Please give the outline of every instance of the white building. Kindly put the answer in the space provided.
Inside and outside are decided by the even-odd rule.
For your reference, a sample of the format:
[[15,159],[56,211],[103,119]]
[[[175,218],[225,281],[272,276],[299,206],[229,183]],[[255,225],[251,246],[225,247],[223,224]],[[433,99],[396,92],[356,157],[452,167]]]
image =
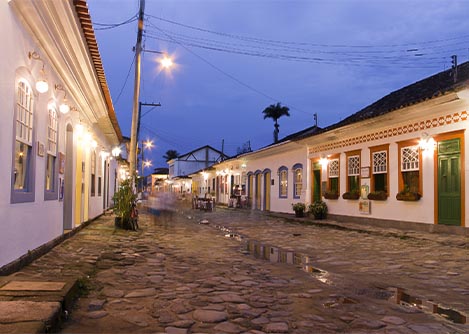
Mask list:
[[208,145],[207,145],[181,155],[174,159],[168,161],[169,173],[170,191],[183,193],[192,191],[196,191],[193,186],[189,175],[200,170],[208,168],[216,163],[228,158],[224,153]]
[[[11,0],[0,2],[0,44],[4,46],[0,63],[1,82],[0,99],[0,147],[6,158],[0,166],[0,184],[4,190],[0,195],[0,269],[11,263],[26,254],[101,214],[111,203],[115,187],[116,165],[110,154],[114,146],[118,145],[122,137],[114,112],[90,18],[85,1]],[[49,89],[43,89],[46,81]],[[62,105],[67,105],[69,110],[63,109]]]
[[[469,98],[469,62],[457,66],[457,81],[452,70],[447,70],[393,92],[340,122],[314,133],[299,133],[288,140],[239,157],[245,159],[247,175],[246,185],[255,209],[283,212],[292,212],[290,204],[300,200],[307,204],[319,200],[327,201],[330,216],[339,219],[385,222],[406,226],[430,225],[432,229],[445,225],[468,227],[469,223],[465,208],[469,203],[464,194],[469,188],[469,180],[466,176],[469,163],[467,135]],[[302,176],[301,191],[298,190],[300,172]]]

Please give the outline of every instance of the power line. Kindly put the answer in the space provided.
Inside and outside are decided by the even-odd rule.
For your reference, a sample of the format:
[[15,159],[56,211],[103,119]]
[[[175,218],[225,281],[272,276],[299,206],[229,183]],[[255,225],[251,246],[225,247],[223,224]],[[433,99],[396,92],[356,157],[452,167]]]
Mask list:
[[135,53],[132,62],[130,66],[124,83],[115,101],[116,106],[118,102],[125,87],[129,78],[130,74],[136,58],[136,57]]
[[101,23],[93,22],[93,25],[96,26],[100,26],[102,28],[97,28],[95,27],[94,30],[107,30],[116,28],[123,25],[128,24],[137,20],[137,13],[133,15],[133,16],[126,20],[122,22],[118,23]]
[[[167,37],[169,38],[182,47],[188,52],[202,61],[217,71],[221,73],[242,86],[274,102],[278,102],[279,100],[259,90],[244,82],[232,75],[223,70],[219,67],[215,65],[187,47],[186,45],[182,43],[170,36]],[[290,109],[296,110],[305,113],[309,114],[309,113],[301,110],[290,105]],[[154,25],[150,22],[146,22],[152,26]],[[160,29],[158,27],[154,26],[156,29]],[[166,35],[166,33],[162,31],[162,33]]]

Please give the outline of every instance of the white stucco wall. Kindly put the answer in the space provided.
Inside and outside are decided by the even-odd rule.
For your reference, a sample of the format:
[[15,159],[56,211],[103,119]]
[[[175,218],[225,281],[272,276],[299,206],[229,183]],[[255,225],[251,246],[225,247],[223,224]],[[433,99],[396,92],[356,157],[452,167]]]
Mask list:
[[[295,143],[285,143],[287,149],[278,153],[272,152],[272,154],[255,154],[245,156],[246,162],[246,173],[254,173],[261,170],[261,209],[264,209],[264,178],[262,172],[266,169],[271,169],[271,179],[275,183],[271,186],[270,211],[293,213],[292,207],[292,203],[302,202],[308,204],[309,200],[307,190],[310,180],[308,170],[307,150],[305,146],[299,145]],[[300,198],[293,198],[293,182],[294,184],[293,166],[298,163],[303,165],[303,181],[302,190]],[[287,198],[279,198],[279,177],[277,173],[282,165],[288,168],[288,183]],[[255,197],[251,201],[255,203]]]
[[[12,10],[10,1],[0,1],[0,44],[5,46],[2,50],[2,58],[0,62],[0,149],[3,154],[3,159],[0,165],[0,185],[3,190],[0,194],[0,267],[12,261],[61,235],[64,231],[63,212],[64,202],[58,198],[51,200],[45,200],[44,192],[45,186],[46,154],[40,157],[37,153],[38,142],[46,145],[47,141],[48,107],[49,103],[56,103],[57,93],[54,89],[54,84],[63,82],[50,63],[42,49],[29,34]],[[16,100],[16,81],[20,76],[24,77],[30,84],[34,92],[34,112],[32,146],[32,152],[31,157],[34,161],[34,200],[26,203],[12,203],[11,188],[15,137],[14,133]],[[66,128],[68,123],[74,128],[80,121],[78,112],[71,112],[65,115],[58,112],[58,134],[57,161],[60,152],[65,153]],[[37,51],[45,63],[45,69],[49,86],[48,92],[41,94],[35,90],[34,85],[42,65],[41,61],[28,59],[29,51]],[[103,212],[103,197],[97,197],[90,200],[89,205],[89,218],[95,217]],[[105,151],[110,152],[110,146],[106,141],[104,135],[95,129],[90,129],[98,145],[98,152]],[[115,160],[110,163],[110,199],[113,194],[114,171],[116,167]],[[69,177],[74,178],[76,170],[76,154],[66,156],[66,159],[73,159],[73,168]],[[75,133],[72,144],[75,148],[79,144]],[[75,201],[75,189],[73,189],[71,204],[73,209]],[[68,102],[77,105],[71,96],[68,96]],[[59,174],[58,178],[64,178],[64,174]]]

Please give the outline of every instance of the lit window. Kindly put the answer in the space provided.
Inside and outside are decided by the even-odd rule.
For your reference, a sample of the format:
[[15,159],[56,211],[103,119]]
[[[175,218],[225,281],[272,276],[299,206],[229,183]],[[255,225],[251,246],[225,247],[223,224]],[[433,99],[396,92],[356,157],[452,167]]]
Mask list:
[[19,81],[17,88],[16,133],[15,151],[14,174],[14,191],[28,192],[32,190],[32,168],[31,164],[32,144],[33,120],[33,95],[30,87],[25,81]]
[[96,191],[95,187],[95,183],[96,177],[95,178],[96,170],[96,152],[93,150],[91,154],[91,196],[95,196]]
[[48,111],[47,141],[47,147],[46,170],[46,174],[45,191],[55,191],[55,172],[57,149],[57,124],[58,124],[56,108],[50,107]]
[[302,175],[303,177],[303,169],[301,164],[298,164],[294,166],[293,165],[294,183],[293,198],[300,198],[302,190],[302,186],[303,180]]
[[359,180],[360,170],[360,156],[358,155],[351,155],[347,157],[347,175],[348,179],[347,190],[349,192],[358,192],[360,188]]
[[418,145],[413,146],[401,147],[400,151],[401,182],[399,191],[404,192],[411,192],[420,193],[420,154]]
[[337,159],[339,158],[329,159],[328,166],[329,187],[329,192],[334,194],[338,194],[339,192],[339,182],[340,168],[339,159]]
[[388,191],[388,146],[386,146],[385,149],[382,147],[370,148],[371,155],[372,169],[372,182],[371,191],[376,192],[381,191],[387,193]]
[[287,198],[288,196],[288,171],[286,167],[281,167],[279,170],[279,197],[283,198]]

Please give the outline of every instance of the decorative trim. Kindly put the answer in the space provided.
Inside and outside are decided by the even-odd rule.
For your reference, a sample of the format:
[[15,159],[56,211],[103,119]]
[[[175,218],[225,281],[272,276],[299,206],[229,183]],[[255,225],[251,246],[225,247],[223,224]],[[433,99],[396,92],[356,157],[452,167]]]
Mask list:
[[468,114],[466,110],[461,112],[457,112],[436,118],[413,122],[400,126],[358,136],[328,143],[312,147],[308,151],[309,154],[327,151],[368,142],[376,140],[394,137],[404,134],[416,132],[432,128],[435,128],[468,120]]

